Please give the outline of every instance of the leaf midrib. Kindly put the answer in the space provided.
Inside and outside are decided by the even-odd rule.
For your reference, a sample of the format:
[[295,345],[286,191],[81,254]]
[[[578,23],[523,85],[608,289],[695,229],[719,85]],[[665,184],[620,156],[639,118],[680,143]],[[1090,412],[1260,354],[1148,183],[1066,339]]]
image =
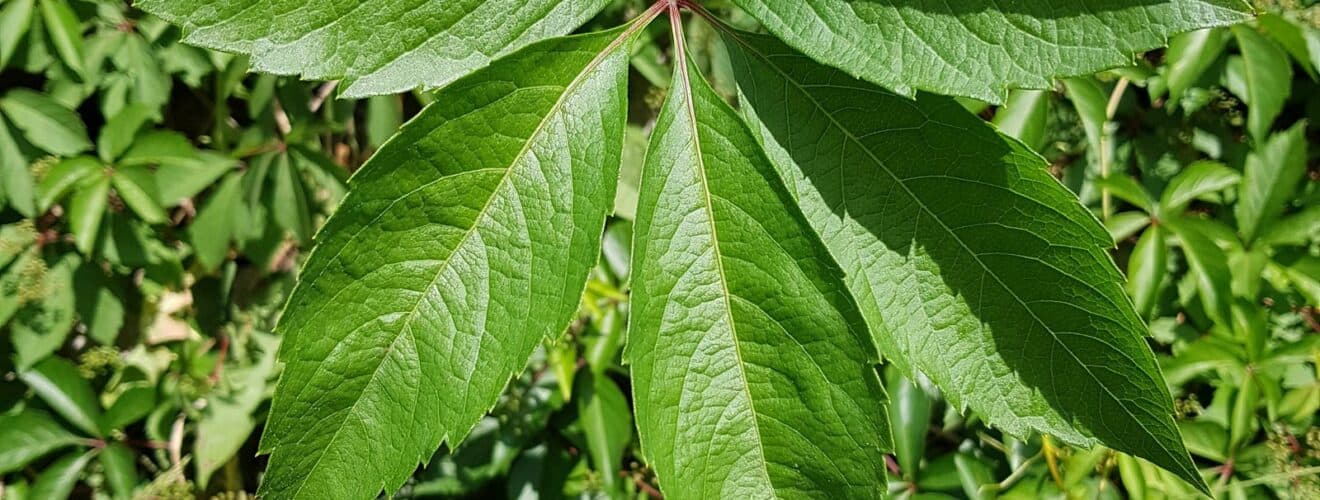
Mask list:
[[[512,165],[504,168],[504,172],[475,218],[472,226],[467,229],[454,246],[454,250],[443,260],[433,279],[423,290],[431,290],[453,262],[453,254],[466,243],[487,216],[490,207],[500,189],[506,185],[515,167],[527,164],[521,161],[527,154],[532,146],[541,136],[552,117],[559,113],[570,96],[587,80],[586,76],[594,72],[633,33],[625,31],[622,35],[615,39],[578,73],[565,87],[563,92],[529,136],[518,153],[512,157]],[[412,338],[412,325],[425,294],[422,294],[407,313],[399,332],[380,357],[371,377],[360,392],[354,398],[354,402],[345,413],[346,417],[355,413],[362,400],[362,394],[374,381],[384,364],[384,360],[390,356],[400,336],[405,332]],[[328,451],[334,444],[345,425],[341,422],[306,475],[292,495],[295,499],[309,480],[316,472]],[[438,446],[451,436],[450,430],[447,429]],[[321,364],[315,373],[319,373],[326,364]]]
[[[876,163],[876,165],[894,180],[922,211],[939,224],[977,263],[990,276],[1046,331],[1051,339],[1063,348],[1106,394],[1121,407],[1128,416],[1137,419],[1127,405],[1096,377],[1090,366],[1084,363],[1077,356],[1036,313],[1030,306],[1009,287],[996,273],[991,270],[969,246],[911,191],[904,181],[893,172],[858,138],[854,134],[835,119],[830,112],[793,78],[781,69],[766,55],[757,50],[731,30],[725,30],[730,36],[750,52],[760,58],[783,77],[785,81],[793,85],[838,129]],[[1140,365],[1124,352],[1120,350],[1115,350],[1138,366]],[[1172,453],[1168,453],[1171,457],[1176,458]],[[1164,445],[1159,447],[1164,451]]]
[[707,222],[710,228],[712,250],[722,292],[721,296],[732,342],[744,394],[748,402],[755,439],[755,445],[759,458],[760,469],[765,475],[766,484],[773,488],[763,446],[763,439],[760,429],[759,414],[755,408],[755,402],[749,386],[730,298],[732,294],[728,287],[728,282],[719,241],[717,226],[714,217],[714,206],[706,173],[706,165],[701,146],[701,133],[695,109],[696,96],[693,91],[686,53],[685,41],[680,31],[675,31],[675,52],[680,55],[677,58],[677,71],[687,92],[684,108],[692,128],[692,139]]

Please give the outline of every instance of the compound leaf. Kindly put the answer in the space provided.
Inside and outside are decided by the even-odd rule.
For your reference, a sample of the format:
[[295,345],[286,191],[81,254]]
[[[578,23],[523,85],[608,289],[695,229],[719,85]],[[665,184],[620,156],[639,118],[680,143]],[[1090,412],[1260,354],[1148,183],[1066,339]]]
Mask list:
[[1100,443],[1144,457],[1179,474],[1185,481],[1204,486],[1174,426],[1172,402],[1117,269],[1105,251],[1113,242],[1102,225],[1050,174],[1044,161],[1021,144],[1004,138],[952,99],[923,94],[911,101],[816,63],[770,37],[736,33],[729,36],[736,74],[748,105],[759,118],[767,148],[784,153],[773,155],[806,215],[838,261],[883,354],[903,368],[927,374],[957,406],[969,406],[1011,435],[1045,432],[1082,447]]
[[1081,75],[1133,63],[1135,53],[1165,45],[1170,35],[1202,28],[1229,24],[1246,19],[1249,7],[1239,0],[1104,0],[1085,2],[1069,0],[733,0],[737,4],[790,45],[819,61],[910,97],[917,89],[1002,103],[1009,88],[1049,89],[1052,77]]
[[260,449],[272,455],[260,495],[272,498],[368,498],[383,488],[393,493],[442,442],[457,444],[495,402],[512,376],[522,369],[543,338],[561,333],[575,314],[588,272],[596,262],[606,215],[611,208],[624,134],[628,44],[618,30],[536,43],[442,89],[434,102],[383,146],[351,181],[351,192],[321,231],[278,329],[285,335],[279,358],[285,363]]
[[537,40],[566,34],[599,12],[611,0],[455,0],[416,2],[365,0],[342,2],[307,2],[300,0],[140,0],[134,5],[184,27],[185,42],[215,49],[251,54],[253,70],[281,74],[298,75],[311,80],[345,79],[342,92],[349,97],[396,93],[418,87],[440,87]]
[[678,498],[773,498],[808,493],[849,498],[874,497],[885,490],[883,451],[891,447],[883,391],[875,369],[876,355],[837,269],[744,123],[691,68],[679,63],[667,102],[659,114],[643,170],[635,230],[630,328],[626,353],[633,377],[636,412],[643,449],[666,494]]

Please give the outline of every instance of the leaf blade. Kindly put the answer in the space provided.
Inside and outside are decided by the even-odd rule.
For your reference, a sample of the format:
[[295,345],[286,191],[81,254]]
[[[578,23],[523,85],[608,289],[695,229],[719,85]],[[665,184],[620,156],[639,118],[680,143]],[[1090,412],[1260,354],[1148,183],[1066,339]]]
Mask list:
[[828,254],[802,218],[746,126],[704,81],[680,63],[667,101],[656,124],[643,173],[637,212],[628,344],[624,353],[632,369],[638,426],[643,446],[666,494],[680,498],[765,498],[809,490],[866,498],[884,490],[883,450],[892,446],[884,411],[884,392],[874,368],[875,354]]
[[[815,59],[903,95],[912,96],[916,90],[977,98],[994,103],[1004,102],[1008,88],[1049,89],[1051,77],[1082,75],[1131,63],[1134,53],[1162,46],[1172,34],[1246,20],[1251,8],[1237,0],[1167,0],[1152,2],[1125,0],[1080,3],[1067,0],[995,2],[983,0],[952,2],[927,2],[823,0],[737,0],[733,1],[787,43]],[[1100,38],[1087,34],[1106,33]]]
[[[494,403],[511,376],[521,370],[541,338],[559,333],[576,310],[587,273],[597,259],[601,231],[611,203],[625,116],[626,40],[615,31],[538,42],[442,90],[438,99],[384,146],[352,181],[353,190],[323,229],[279,326],[286,337],[279,357],[286,363],[260,448],[271,453],[270,469],[262,485],[262,495],[284,497],[369,496],[383,488],[392,493],[441,442],[457,443]],[[348,478],[364,476],[383,479],[374,485]],[[308,415],[319,415],[319,424],[307,426]],[[334,311],[334,318],[320,321],[322,311]],[[378,297],[364,304],[356,294]],[[335,391],[317,391],[329,383]]]
[[[609,0],[513,0],[409,3],[374,0],[328,4],[311,4],[296,0],[142,0],[134,5],[185,28],[185,42],[209,48],[251,54],[253,70],[299,76],[309,80],[346,79],[341,92],[348,97],[390,94],[421,87],[438,88],[537,40],[569,33],[605,6]],[[384,29],[392,35],[384,42],[377,36]]]
[[[906,370],[922,372],[943,388],[955,406],[969,406],[1012,435],[1045,432],[1082,446],[1102,442],[1143,455],[1204,488],[1174,428],[1172,403],[1116,267],[1104,252],[1113,242],[1099,222],[1047,173],[1043,160],[1017,143],[1001,137],[951,99],[922,95],[913,102],[824,67],[769,37],[730,32],[728,38],[747,109],[755,110],[768,147],[784,152],[779,169],[796,191],[804,212],[840,264],[882,353]],[[1054,384],[1058,379],[1076,381],[1064,389]]]

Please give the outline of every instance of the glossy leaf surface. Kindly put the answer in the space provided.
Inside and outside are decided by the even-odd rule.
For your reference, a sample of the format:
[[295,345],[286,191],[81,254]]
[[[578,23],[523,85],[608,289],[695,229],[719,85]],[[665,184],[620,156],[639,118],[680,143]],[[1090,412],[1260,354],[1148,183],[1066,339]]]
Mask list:
[[627,46],[618,31],[541,42],[443,89],[435,101],[388,142],[352,180],[352,191],[321,232],[278,329],[285,335],[279,358],[285,363],[261,446],[272,458],[261,489],[264,496],[283,498],[370,497],[383,488],[391,493],[443,442],[458,443],[493,403],[544,337],[560,334],[575,312],[587,274],[596,261],[605,217],[611,206],[623,137]]

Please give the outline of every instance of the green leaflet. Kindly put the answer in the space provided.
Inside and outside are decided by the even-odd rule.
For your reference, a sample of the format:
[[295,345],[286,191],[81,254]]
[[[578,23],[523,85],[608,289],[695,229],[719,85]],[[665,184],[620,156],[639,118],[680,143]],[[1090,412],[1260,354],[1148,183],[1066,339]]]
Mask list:
[[625,359],[631,364],[637,421],[644,451],[666,494],[675,498],[766,498],[810,494],[852,498],[875,497],[885,491],[883,451],[891,448],[883,391],[874,367],[875,354],[865,338],[864,327],[829,255],[805,221],[747,128],[703,80],[680,62],[667,101],[659,115],[643,170],[635,230],[630,328]]
[[1266,140],[1276,117],[1280,114],[1291,91],[1292,66],[1286,52],[1277,45],[1249,26],[1245,25],[1235,25],[1231,29],[1242,52],[1241,58],[1245,83],[1245,94],[1239,95],[1249,106],[1247,121],[1247,127],[1251,135],[1258,143]]
[[1133,53],[1162,46],[1172,34],[1245,20],[1250,9],[1240,0],[1009,0],[907,1],[885,0],[733,0],[737,4],[789,44],[817,60],[910,97],[917,90],[972,97],[996,103],[1004,101],[1009,87],[1049,89],[1052,77],[1081,75],[1133,63]]
[[611,0],[456,0],[413,2],[366,0],[343,2],[307,2],[298,0],[140,0],[135,6],[184,27],[188,44],[252,55],[252,70],[281,74],[297,74],[306,79],[345,79],[341,92],[348,97],[395,93],[418,87],[440,87],[535,41],[568,33],[593,16]]
[[559,334],[575,313],[589,269],[596,263],[606,214],[611,208],[623,141],[628,50],[619,30],[539,42],[444,88],[435,101],[385,145],[351,181],[352,191],[321,231],[280,324],[284,339],[279,358],[285,363],[260,449],[272,455],[260,494],[269,498],[366,498],[383,489],[393,493],[442,442],[456,444],[493,405],[504,387],[545,337]]
[[28,409],[17,413],[0,415],[0,441],[6,444],[0,448],[0,474],[19,470],[28,463],[55,450],[83,442],[85,439],[70,432],[60,425],[54,417],[38,410]]
[[1244,241],[1251,242],[1284,212],[1288,198],[1294,187],[1305,176],[1308,146],[1305,131],[1306,124],[1303,122],[1262,142],[1260,146],[1248,156],[1243,177],[1239,189],[1239,201],[1235,208],[1239,230]]
[[841,265],[882,352],[900,366],[926,373],[956,405],[968,405],[1010,434],[1021,436],[1039,430],[1083,447],[1099,443],[1146,458],[1203,487],[1174,426],[1172,405],[1153,355],[1144,339],[1145,329],[1121,286],[1122,280],[1105,250],[1113,243],[1103,227],[1047,171],[1042,159],[1017,142],[1006,140],[952,99],[923,95],[911,101],[817,64],[770,37],[734,33],[728,39],[741,89],[766,130],[763,137],[807,216]]

